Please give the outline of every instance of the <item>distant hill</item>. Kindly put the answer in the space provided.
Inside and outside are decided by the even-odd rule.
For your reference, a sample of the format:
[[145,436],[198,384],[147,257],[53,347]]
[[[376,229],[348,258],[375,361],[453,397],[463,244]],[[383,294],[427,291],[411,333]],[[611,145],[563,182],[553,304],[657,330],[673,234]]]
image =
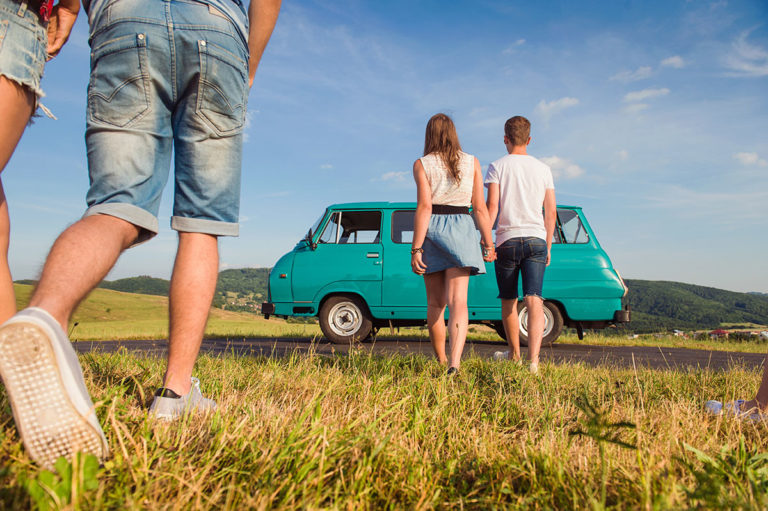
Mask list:
[[168,280],[146,276],[126,278],[113,281],[102,281],[98,287],[118,291],[151,295],[168,296],[170,284]]
[[768,325],[768,296],[728,291],[714,288],[676,282],[636,280],[629,279],[625,281],[629,289],[628,299],[632,309],[632,322],[628,328],[636,332],[659,331],[673,329],[699,329],[714,328],[724,324],[749,324]]

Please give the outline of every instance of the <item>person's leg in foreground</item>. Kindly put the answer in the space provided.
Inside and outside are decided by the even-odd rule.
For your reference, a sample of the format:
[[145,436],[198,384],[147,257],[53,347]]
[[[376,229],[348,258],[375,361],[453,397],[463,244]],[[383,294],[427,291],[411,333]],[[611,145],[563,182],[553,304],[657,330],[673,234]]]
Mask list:
[[753,420],[763,420],[768,419],[768,356],[767,356],[763,363],[763,374],[760,386],[754,398],[750,400],[738,399],[734,401],[724,403],[720,401],[711,400],[705,403],[705,408],[710,414],[717,415],[725,414]]
[[527,325],[528,339],[528,349],[531,373],[538,373],[539,356],[545,325],[545,319],[543,309],[543,283],[545,270],[548,263],[548,247],[544,240],[536,238],[527,238],[522,241],[523,251],[523,258],[520,264],[520,269],[522,276],[522,283],[524,298],[528,313]]
[[449,370],[458,370],[460,365],[468,329],[468,315],[467,298],[470,270],[466,268],[450,268],[445,271],[446,291],[446,297],[449,311],[448,334],[450,341],[450,349]]
[[447,303],[446,294],[446,285],[445,270],[424,275],[427,298],[427,323],[430,340],[437,358],[440,363],[444,365],[448,364],[448,359],[446,355],[446,328],[444,314]]

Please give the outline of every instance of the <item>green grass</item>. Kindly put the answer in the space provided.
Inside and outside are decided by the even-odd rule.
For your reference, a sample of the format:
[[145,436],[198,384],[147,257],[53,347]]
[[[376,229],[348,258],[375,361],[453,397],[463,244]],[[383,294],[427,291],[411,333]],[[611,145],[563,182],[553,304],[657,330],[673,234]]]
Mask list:
[[196,417],[170,424],[148,421],[144,407],[161,378],[164,361],[125,353],[81,356],[87,382],[113,454],[102,469],[81,461],[72,470],[62,464],[63,477],[43,472],[29,461],[17,436],[4,393],[0,393],[0,508],[20,509],[58,499],[58,506],[73,509],[502,509],[643,509],[708,508],[752,509],[768,507],[767,425],[705,416],[701,408],[705,399],[747,397],[758,385],[759,373],[735,366],[730,372],[629,370],[607,367],[544,364],[538,379],[518,365],[468,358],[457,377],[446,379],[443,368],[424,356],[378,356],[355,350],[348,356],[293,355],[282,358],[201,357],[196,368],[204,392],[218,401],[220,410],[211,417]]

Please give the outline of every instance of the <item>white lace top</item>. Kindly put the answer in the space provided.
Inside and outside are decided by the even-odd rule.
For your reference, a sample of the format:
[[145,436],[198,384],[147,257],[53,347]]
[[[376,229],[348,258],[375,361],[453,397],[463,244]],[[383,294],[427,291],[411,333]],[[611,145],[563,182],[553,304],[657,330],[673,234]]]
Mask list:
[[432,194],[432,204],[459,206],[470,206],[472,197],[474,174],[474,156],[460,151],[459,170],[461,179],[457,182],[452,179],[448,168],[437,154],[431,153],[420,158],[430,185]]

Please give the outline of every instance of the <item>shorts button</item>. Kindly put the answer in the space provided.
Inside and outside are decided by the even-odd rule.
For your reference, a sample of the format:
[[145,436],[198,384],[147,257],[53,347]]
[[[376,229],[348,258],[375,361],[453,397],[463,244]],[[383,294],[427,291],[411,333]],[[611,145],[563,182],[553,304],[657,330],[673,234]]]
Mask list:
[[144,39],[144,35],[143,34],[139,34],[138,37],[139,40],[143,40]]
[[206,41],[200,41],[200,45],[202,46],[206,46]]

